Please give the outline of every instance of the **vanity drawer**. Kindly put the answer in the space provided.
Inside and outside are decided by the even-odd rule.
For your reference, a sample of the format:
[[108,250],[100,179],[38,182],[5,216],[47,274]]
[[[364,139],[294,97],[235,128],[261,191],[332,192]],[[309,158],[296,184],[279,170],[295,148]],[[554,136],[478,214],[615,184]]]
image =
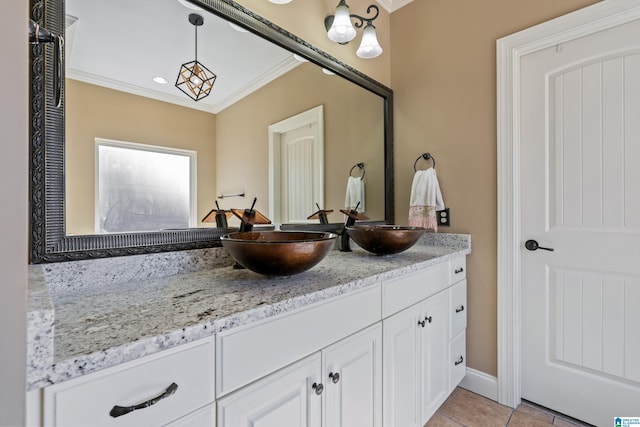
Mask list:
[[179,419],[178,421],[169,424],[165,427],[215,427],[216,423],[216,406],[214,402],[206,407]]
[[450,344],[450,367],[449,390],[452,391],[462,380],[466,374],[466,333],[464,332],[456,337]]
[[454,285],[449,289],[450,295],[449,302],[450,300],[450,338],[453,338],[465,329],[467,324],[467,304],[466,300],[467,292],[467,281],[464,280]]
[[[214,340],[211,338],[182,346],[115,367],[91,374],[53,386],[44,389],[44,425],[54,427],[119,426],[130,426],[135,427],[164,425],[214,401]],[[126,407],[141,404],[162,394],[174,383],[178,386],[174,393],[152,405],[114,418],[110,413],[116,405]]]
[[383,301],[383,319],[430,296],[435,294],[449,286],[449,263],[446,262],[441,264],[396,278],[383,283],[382,297]]
[[380,284],[354,293],[342,296],[288,313],[276,318],[253,323],[244,327],[217,334],[216,377],[216,388],[218,397],[260,378],[331,344],[380,320],[381,306]]
[[466,257],[458,257],[450,261],[450,283],[453,284],[458,282],[466,278]]

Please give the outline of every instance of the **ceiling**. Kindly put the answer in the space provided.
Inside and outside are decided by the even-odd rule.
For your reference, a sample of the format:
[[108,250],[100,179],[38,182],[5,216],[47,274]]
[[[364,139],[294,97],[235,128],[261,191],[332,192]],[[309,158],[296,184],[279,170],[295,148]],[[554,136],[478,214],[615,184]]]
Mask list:
[[[74,79],[189,107],[216,113],[300,64],[291,53],[255,35],[232,28],[227,22],[207,12],[193,10],[193,5],[175,0],[66,0],[67,25],[66,36],[66,51],[67,77]],[[198,60],[218,76],[211,94],[196,103],[175,87],[180,65],[195,59],[195,28],[188,20],[188,15],[195,12],[204,16],[204,25],[198,28]],[[156,76],[165,78],[168,83],[161,86],[152,80]]]
[[[73,79],[213,113],[217,113],[300,64],[290,52],[248,32],[241,32],[222,19],[198,8],[184,0],[66,0],[67,27],[66,32],[66,76]],[[204,18],[204,24],[198,28],[198,61],[217,75],[211,95],[196,102],[190,99],[175,86],[180,66],[195,59],[195,29],[188,19],[189,13],[200,13]],[[378,0],[379,4],[388,11],[395,11],[414,0]],[[163,77],[167,82],[164,86],[153,81],[154,77]]]

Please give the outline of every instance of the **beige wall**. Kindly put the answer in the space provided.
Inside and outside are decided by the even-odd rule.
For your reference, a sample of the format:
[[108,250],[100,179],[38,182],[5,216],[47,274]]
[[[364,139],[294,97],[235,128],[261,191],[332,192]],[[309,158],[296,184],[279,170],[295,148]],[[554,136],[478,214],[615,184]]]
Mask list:
[[215,193],[215,145],[216,117],[212,114],[68,79],[66,85],[66,159],[66,233],[79,235],[94,234],[95,176],[95,137],[197,151],[197,216],[198,226],[203,226],[199,221],[214,207]]
[[0,88],[0,139],[2,143],[2,154],[0,158],[0,347],[0,426],[21,426],[25,423],[26,339],[28,216],[28,155],[29,151],[28,130],[29,104],[28,80],[29,70],[27,34],[28,2],[20,0],[5,0],[2,5],[0,17],[0,55],[6,65],[0,68],[0,80],[5,83]]
[[[373,219],[384,220],[384,160],[382,155],[384,148],[383,102],[381,98],[339,77],[325,75],[315,64],[305,63],[218,114],[217,131],[217,154],[216,180],[220,194],[246,193],[246,199],[230,199],[222,203],[223,208],[242,208],[255,197],[259,198],[255,208],[266,214],[269,206],[268,173],[269,161],[268,126],[320,105],[324,106],[325,199],[323,208],[335,210],[329,217],[329,222],[341,222],[343,217],[337,210],[344,208],[345,189],[349,171],[354,164],[362,161],[365,165],[366,215]],[[355,170],[352,176],[361,176]],[[310,207],[309,215],[316,209]]]
[[496,256],[497,252],[496,82],[496,39],[591,4],[595,0],[518,0],[417,0],[394,13],[391,19],[392,41],[392,88],[395,94],[396,155],[395,159],[396,181],[396,218],[398,222],[406,221],[413,162],[422,152],[429,151],[437,160],[437,169],[446,204],[451,208],[452,227],[441,231],[468,233],[472,235],[473,252],[468,259],[468,362],[470,367],[492,375],[497,375]]

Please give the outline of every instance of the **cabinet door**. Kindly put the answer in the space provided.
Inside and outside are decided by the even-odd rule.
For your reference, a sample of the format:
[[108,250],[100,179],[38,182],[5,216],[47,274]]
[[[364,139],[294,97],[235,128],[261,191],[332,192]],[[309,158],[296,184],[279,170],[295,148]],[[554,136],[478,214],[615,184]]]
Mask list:
[[383,321],[383,402],[384,410],[383,415],[385,427],[421,427],[425,424],[421,422],[419,401],[420,381],[422,374],[419,357],[420,348],[419,343],[418,329],[422,330],[418,323],[423,317],[420,305],[414,305],[388,318]]
[[448,292],[444,291],[424,301],[421,306],[423,318],[420,324],[421,352],[420,350],[422,371],[421,405],[422,423],[426,422],[444,401],[448,395],[448,331],[447,327],[448,321],[447,303],[448,299]]
[[218,427],[321,427],[321,396],[322,388],[317,388],[321,381],[321,356],[318,352],[241,389],[226,396],[218,401]]
[[382,329],[380,324],[376,324],[323,350],[323,375],[325,387],[325,410],[323,420],[324,427],[351,427],[355,426],[382,427]]

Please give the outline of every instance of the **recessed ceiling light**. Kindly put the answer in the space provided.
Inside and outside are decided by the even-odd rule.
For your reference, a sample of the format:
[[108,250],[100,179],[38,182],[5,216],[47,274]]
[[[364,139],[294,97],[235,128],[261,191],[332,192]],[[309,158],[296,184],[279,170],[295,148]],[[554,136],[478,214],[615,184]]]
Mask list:
[[335,73],[325,68],[322,68],[322,72],[326,74],[327,75],[335,75]]
[[246,33],[249,31],[242,27],[241,27],[238,25],[231,22],[229,22],[230,27],[235,30],[239,32]]
[[293,54],[293,57],[298,61],[303,63],[308,62],[310,62],[307,59],[297,54]]
[[178,0],[179,3],[184,6],[190,9],[195,10],[200,10],[198,11],[204,10],[198,6],[191,3],[185,0]]
[[293,0],[268,0],[272,3],[279,4],[286,4],[291,2]]
[[158,76],[157,76],[153,78],[153,81],[158,84],[163,84],[163,85],[168,83],[168,82],[165,78]]

